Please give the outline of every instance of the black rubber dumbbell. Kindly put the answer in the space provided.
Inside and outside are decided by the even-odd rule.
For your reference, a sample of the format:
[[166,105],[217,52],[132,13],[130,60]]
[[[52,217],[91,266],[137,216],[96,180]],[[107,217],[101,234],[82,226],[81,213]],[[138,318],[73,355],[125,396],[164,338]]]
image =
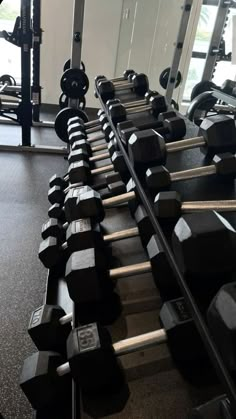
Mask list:
[[[62,391],[66,374],[71,373],[74,379],[80,386],[82,393],[95,397],[102,397],[120,393],[122,389],[127,388],[124,372],[118,357],[132,352],[144,350],[153,346],[159,345],[167,342],[171,350],[172,355],[178,365],[191,366],[196,360],[201,361],[205,356],[203,346],[194,323],[189,314],[183,299],[167,302],[161,310],[160,317],[163,329],[156,330],[112,344],[111,337],[106,329],[95,323],[77,328],[71,332],[67,341],[67,350],[68,362],[62,365],[63,359],[57,353],[47,352],[36,353],[25,360],[20,381],[21,387],[32,406],[37,409],[47,406],[48,402],[55,400]],[[124,407],[130,394],[128,393],[122,402]],[[84,348],[81,352],[79,348]]]
[[207,157],[213,157],[215,154],[227,152],[236,153],[236,129],[234,121],[232,118],[223,115],[221,116],[217,115],[205,119],[200,127],[201,136],[187,139],[166,144],[159,132],[151,129],[137,132],[132,134],[128,141],[128,151],[130,159],[136,171],[142,173],[149,167],[156,166],[160,164],[165,164],[169,154],[180,151],[189,150],[195,148],[201,147]]
[[110,80],[100,80],[97,84],[97,88],[100,95],[103,101],[105,102],[110,99],[113,99],[116,93],[119,92],[119,93],[126,92],[129,90],[135,92],[137,95],[142,96],[149,90],[149,84],[148,77],[142,73],[138,74],[136,73],[130,79],[125,82],[117,83],[113,84]]
[[148,188],[151,193],[156,193],[163,190],[167,189],[171,186],[173,182],[181,181],[210,176],[216,175],[222,181],[226,180],[227,182],[235,180],[236,174],[236,158],[234,154],[228,153],[223,153],[221,154],[215,155],[211,163],[212,165],[199,167],[182,171],[170,173],[164,166],[150,167],[146,172],[146,183]]
[[140,114],[144,112],[150,113],[157,118],[162,113],[167,111],[167,105],[165,99],[165,97],[159,94],[153,94],[153,96],[150,96],[147,103],[145,105],[130,107],[126,108],[122,103],[117,103],[109,106],[108,111],[113,123],[116,125],[121,122],[126,120],[129,115],[133,115]]
[[63,255],[65,252],[67,257],[74,251],[81,250],[92,247],[93,245],[102,249],[105,251],[106,244],[117,241],[140,236],[143,246],[146,247],[153,233],[150,221],[145,211],[142,206],[139,206],[135,213],[135,219],[137,227],[130,228],[112,233],[104,236],[98,223],[94,223],[88,218],[75,220],[71,223],[65,223],[63,226],[57,219],[52,218],[43,224],[41,233],[43,240],[40,245],[39,252],[39,257],[44,266],[48,268],[55,266]]
[[161,219],[178,219],[182,215],[187,213],[207,211],[215,210],[219,212],[231,212],[236,211],[236,200],[226,200],[204,201],[187,201],[183,202],[179,193],[175,191],[169,191],[165,192],[161,192],[156,195],[154,202],[154,210],[157,217]]

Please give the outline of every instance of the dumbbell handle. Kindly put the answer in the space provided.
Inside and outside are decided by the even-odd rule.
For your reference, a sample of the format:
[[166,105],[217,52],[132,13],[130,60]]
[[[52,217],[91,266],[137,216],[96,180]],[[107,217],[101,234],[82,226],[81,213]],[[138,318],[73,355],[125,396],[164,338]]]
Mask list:
[[193,201],[183,202],[181,205],[181,209],[182,213],[194,212],[203,211],[211,211],[216,210],[222,212],[226,212],[235,211],[236,209],[236,200],[217,200],[215,201]]
[[[153,346],[159,345],[167,342],[167,335],[165,329],[161,329],[154,331],[143,334],[123,340],[117,342],[112,345],[116,356],[120,356],[147,349]],[[58,376],[63,376],[71,372],[69,362],[68,362],[56,368]]]
[[[109,165],[100,167],[100,168],[95,169],[91,170],[91,174],[93,175],[97,175],[109,172],[113,170],[114,170],[114,168],[113,164],[111,164]],[[79,183],[70,184],[65,190],[64,188],[64,193],[66,194],[70,189],[79,187],[83,186],[83,183],[81,182],[77,182]]]
[[126,203],[135,199],[136,197],[135,193],[133,192],[128,192],[120,195],[105,199],[102,201],[105,208],[106,207],[112,206],[114,205]]
[[199,137],[195,137],[174,142],[166,144],[166,149],[168,153],[172,153],[174,152],[186,150],[200,147],[206,145],[206,141],[205,141],[204,137],[200,136]]
[[4,84],[0,86],[0,94],[2,92],[7,88],[8,84],[7,82],[5,83]]
[[[119,241],[125,239],[136,237],[140,236],[139,235],[139,231],[137,227],[135,227],[133,228],[127,229],[112,233],[104,236],[103,238],[104,242],[108,243],[110,242]],[[64,250],[68,248],[68,246],[67,242],[64,242],[61,246],[62,250]],[[64,223],[62,227],[64,228],[62,229],[67,229],[69,225],[69,223]]]
[[[96,120],[89,121],[84,123],[84,126],[89,128],[95,125],[99,125],[100,124],[100,120],[98,119],[94,119]],[[67,127],[74,125],[72,124],[78,123],[78,121],[79,117],[75,116],[75,117],[69,119],[67,125],[69,126]]]
[[170,177],[171,181],[179,181],[184,180],[197,178],[211,175],[216,174],[216,169],[215,165],[211,165],[207,166],[199,167],[182,171],[170,173]]

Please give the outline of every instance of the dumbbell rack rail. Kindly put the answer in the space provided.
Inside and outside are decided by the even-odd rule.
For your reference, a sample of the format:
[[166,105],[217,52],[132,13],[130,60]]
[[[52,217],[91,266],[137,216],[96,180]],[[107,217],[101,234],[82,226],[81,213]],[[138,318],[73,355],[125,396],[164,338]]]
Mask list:
[[98,89],[95,90],[100,101],[101,106],[106,114],[110,123],[121,151],[124,157],[127,167],[134,182],[140,199],[146,210],[153,227],[155,233],[158,237],[165,251],[171,267],[173,271],[194,321],[210,358],[214,367],[218,377],[222,384],[232,404],[233,411],[236,416],[236,388],[212,339],[206,324],[190,291],[183,276],[178,267],[173,254],[162,230],[153,211],[152,205],[143,188],[135,171],[114,125],[101,98]]
[[[130,163],[129,159],[120,139],[115,126],[110,122],[120,149],[124,156],[129,172],[135,183],[140,198],[145,208],[152,223],[154,230],[165,250],[171,266],[175,274],[183,295],[207,350],[210,358],[221,383],[223,385],[224,391],[228,396],[236,413],[236,389],[226,368],[212,340],[207,327],[204,321],[184,279],[176,264],[174,257],[170,249],[165,236],[154,214],[151,201],[144,191],[136,173]],[[51,269],[48,274],[47,285],[44,301],[44,303],[61,305],[67,313],[73,312],[72,328],[78,326],[76,309],[76,305],[73,304],[68,295],[67,286],[60,268],[56,269]],[[34,418],[37,419],[79,419],[84,416],[82,403],[81,402],[79,386],[72,382],[72,401],[71,405],[59,407],[59,411],[55,406],[55,415],[50,413],[49,415],[41,412],[36,412]],[[99,96],[99,92],[97,92],[103,110],[107,113],[106,107]],[[177,166],[183,164],[179,160]],[[196,153],[196,149],[191,151]],[[172,159],[176,158],[172,155]],[[190,123],[192,128],[194,126]]]

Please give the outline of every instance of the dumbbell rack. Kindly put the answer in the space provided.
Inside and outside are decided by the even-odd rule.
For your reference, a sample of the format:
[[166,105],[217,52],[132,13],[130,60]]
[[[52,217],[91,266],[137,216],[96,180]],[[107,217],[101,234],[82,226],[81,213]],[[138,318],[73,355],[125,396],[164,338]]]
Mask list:
[[[226,369],[210,336],[205,323],[192,296],[189,291],[188,287],[176,264],[166,238],[155,217],[150,199],[144,191],[125,151],[115,127],[110,120],[113,130],[120,148],[124,156],[129,171],[136,185],[139,196],[148,214],[154,229],[164,247],[171,266],[176,274],[176,278],[181,288],[184,297],[208,352],[223,387],[223,391],[227,394],[236,412],[236,390]],[[235,196],[235,191],[232,185],[214,185],[214,181],[210,180],[204,180],[204,184],[201,180],[195,180],[184,186],[180,184],[175,188],[187,199],[216,199],[220,197],[216,194],[220,194],[221,199],[231,199]],[[44,303],[57,304],[63,307],[67,313],[73,311],[73,327],[78,326],[76,310],[76,305],[73,304],[68,295],[66,283],[59,270],[53,269],[49,272]],[[174,171],[195,167],[203,164],[203,157],[199,149],[186,151],[176,158],[175,154],[168,157],[167,166],[169,170]],[[60,419],[76,419],[84,417],[83,411],[80,400],[80,390],[74,382],[72,384],[72,405],[68,406],[64,406],[64,412],[61,406],[55,412],[55,418]],[[195,136],[197,127],[190,122],[186,120],[188,136]],[[45,412],[41,413],[37,412],[35,418],[38,419],[54,419],[54,415],[50,412],[48,417]],[[107,110],[97,91],[101,106],[107,114]],[[122,95],[122,101],[130,101],[130,95]],[[236,223],[236,215],[230,214],[233,224]]]

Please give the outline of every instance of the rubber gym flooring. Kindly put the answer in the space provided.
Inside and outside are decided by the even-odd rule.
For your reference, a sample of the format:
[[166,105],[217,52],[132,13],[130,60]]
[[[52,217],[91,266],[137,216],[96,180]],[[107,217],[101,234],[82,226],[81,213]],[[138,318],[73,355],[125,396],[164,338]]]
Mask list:
[[[37,256],[42,223],[47,220],[47,212],[49,205],[47,200],[48,180],[55,173],[62,175],[66,172],[67,165],[62,156],[32,153],[0,152],[0,257],[1,263],[0,280],[0,411],[5,419],[33,419],[33,412],[19,387],[19,376],[24,358],[36,351],[26,331],[31,312],[42,303],[47,271],[40,263]],[[121,419],[186,419],[191,408],[215,395],[215,388],[209,385],[203,391],[201,386],[191,385],[184,381],[180,374],[174,367],[166,345],[162,347],[127,356],[124,360],[130,382],[131,397],[124,411],[114,416]],[[127,327],[133,335],[151,330],[158,326],[158,310],[153,310],[142,315],[136,314],[129,315],[127,319]],[[138,281],[135,289],[133,279],[122,282],[121,291],[122,297],[129,300],[131,293],[138,297],[156,294],[153,282],[151,287],[143,287],[147,277]],[[38,128],[32,130],[33,143],[61,145],[57,140],[53,129]],[[124,257],[123,263],[136,263],[137,250],[142,258],[144,253],[140,243],[138,249],[129,242],[121,245],[117,255]],[[0,142],[14,144],[18,144],[20,140],[20,128],[0,125]],[[122,213],[115,220],[108,217],[106,223],[111,223],[112,231],[126,227],[118,221]],[[127,222],[126,228],[131,224],[131,218]],[[147,282],[150,284],[150,274]]]

